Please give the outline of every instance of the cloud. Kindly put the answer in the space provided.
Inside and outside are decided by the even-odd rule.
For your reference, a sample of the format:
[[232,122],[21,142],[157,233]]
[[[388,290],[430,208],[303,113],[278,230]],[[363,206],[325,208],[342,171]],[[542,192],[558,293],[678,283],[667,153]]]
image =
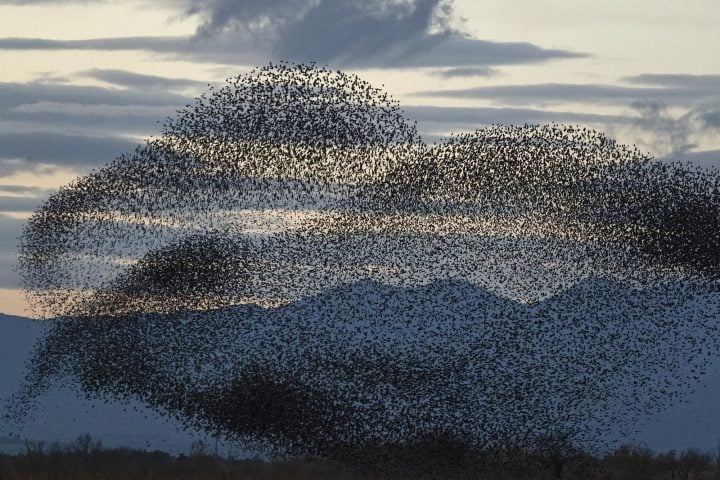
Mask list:
[[238,34],[230,38],[207,38],[195,36],[150,36],[99,38],[76,40],[58,40],[39,38],[0,38],[0,50],[82,50],[113,51],[140,51],[155,54],[176,60],[186,60],[198,62],[210,62],[250,64],[261,63],[267,61],[269,53],[266,46],[249,36],[243,36]]
[[198,16],[201,22],[194,36],[102,38],[78,40],[57,40],[34,38],[0,38],[0,49],[27,50],[89,49],[98,50],[141,50],[207,62],[262,63],[274,59],[300,62],[315,61],[339,66],[412,68],[417,67],[483,67],[537,62],[586,56],[582,53],[556,49],[545,49],[529,43],[512,43],[494,42],[470,38],[453,25],[452,2],[441,0],[370,0],[366,2],[351,0],[272,0],[261,2],[246,0],[187,0],[171,3],[185,14]]
[[55,189],[24,185],[2,184],[0,182],[0,191],[6,194],[9,193],[12,195],[17,196],[41,197],[43,198],[47,197]]
[[8,192],[14,195],[25,196],[38,196],[48,192],[48,189],[37,187],[33,187],[25,185],[5,185],[0,182],[0,192]]
[[[589,84],[555,83],[483,86],[459,89],[420,91],[411,94],[412,96],[434,98],[458,98],[489,101],[501,104],[544,105],[571,103],[584,103],[612,105],[629,105],[636,101],[646,105],[658,102],[668,106],[705,107],[709,104],[720,106],[720,75],[650,74],[643,74],[620,79],[627,84]],[[714,117],[710,114],[709,121],[713,122]]]
[[281,58],[308,60],[311,55],[321,61],[338,61],[342,64],[375,64],[384,65],[391,61],[412,62],[419,52],[430,52],[451,35],[446,26],[442,25],[439,33],[432,35],[426,33],[431,26],[434,11],[440,0],[419,0],[412,2],[383,2],[379,1],[359,2],[348,0],[324,0],[295,21],[288,23],[279,33],[274,50]]
[[[467,37],[452,27],[449,18],[450,5],[439,0],[385,1],[358,2],[351,0],[322,0],[302,16],[283,25],[276,34],[275,53],[281,58],[326,61],[343,65],[397,67],[429,67],[480,66],[538,62],[552,58],[571,58],[579,55],[572,52],[557,50],[548,50],[526,43],[504,43],[484,41]],[[444,8],[445,16],[437,16],[438,10]]]
[[554,122],[596,124],[603,123],[630,123],[634,120],[628,116],[581,113],[566,111],[555,111],[523,108],[469,107],[408,106],[404,106],[403,110],[409,119],[417,121],[421,130],[424,124],[436,124],[465,127],[470,126],[481,126],[495,124],[508,124],[521,125],[527,123],[541,123]]
[[636,101],[631,104],[631,108],[637,113],[629,127],[636,136],[638,144],[652,150],[656,154],[663,156],[681,154],[693,150],[706,139],[716,135],[718,127],[711,122],[714,117],[720,110],[712,110],[705,107],[692,108],[679,114],[673,114],[663,102],[655,101]]
[[[145,137],[158,133],[160,127],[158,123],[192,100],[188,97],[170,92],[166,89],[103,88],[99,87],[40,83],[0,83],[0,148],[0,157],[5,159],[3,171],[25,170],[29,163],[43,162],[86,165],[98,163],[99,158],[92,159],[93,155],[102,155],[103,162],[110,160],[127,149],[130,144],[128,137]],[[127,83],[140,82],[143,78],[135,78],[131,72],[110,71],[109,79],[118,76],[118,82],[127,77]],[[158,85],[163,82],[162,76],[144,80]],[[169,79],[177,84],[190,84],[188,80]],[[84,145],[82,150],[70,145]],[[49,149],[44,153],[39,150],[45,147]],[[105,76],[107,71],[95,72]]]
[[[690,155],[692,150],[703,146],[714,132],[699,126],[697,113],[672,116],[663,105],[656,111],[653,106],[637,103],[635,107],[620,115],[585,113],[581,112],[505,107],[459,107],[407,106],[403,107],[406,117],[417,122],[417,128],[426,142],[438,142],[445,141],[449,134],[472,131],[495,124],[514,125],[554,123],[579,125],[602,131],[624,143],[634,143],[642,150],[658,156],[681,155]],[[696,164],[713,163],[720,166],[720,158],[708,160],[688,156],[686,159]]]
[[551,59],[576,58],[584,55],[562,50],[552,50],[544,49],[529,43],[515,42],[493,42],[467,38],[448,38],[432,43],[430,38],[426,40],[429,48],[425,50],[416,45],[414,50],[404,50],[398,55],[391,55],[386,57],[385,66],[391,67],[395,61],[398,66],[415,67],[439,67],[470,66],[507,65],[544,62]]
[[476,67],[460,67],[441,70],[434,73],[444,78],[469,77],[489,77],[497,74],[499,70],[486,66],[478,66]]
[[720,75],[701,75],[679,74],[641,74],[641,75],[626,77],[622,81],[635,84],[652,85],[669,87],[698,88],[717,92],[720,88]]
[[111,89],[98,87],[39,83],[0,83],[0,108],[16,107],[25,104],[43,101],[62,103],[69,103],[85,105],[94,104],[117,105],[182,106],[188,103],[188,98],[178,94],[167,92],[146,92],[129,89]]
[[174,107],[168,106],[126,105],[90,104],[66,103],[47,101],[39,101],[37,102],[23,104],[8,110],[19,114],[26,114],[30,115],[39,114],[61,114],[67,117],[75,116],[114,117],[132,116],[133,118],[152,115],[156,117],[167,112]]
[[[653,132],[655,136],[659,136],[663,139],[660,144],[662,152],[679,153],[688,151],[697,146],[690,141],[690,135],[694,129],[692,123],[692,113],[689,112],[677,118],[670,115],[667,111],[667,107],[662,102],[652,101],[637,101],[632,103],[632,108],[639,113],[639,118],[636,119],[633,125],[646,131]],[[654,142],[656,146],[659,143]]]
[[714,128],[720,128],[720,108],[715,110],[707,111],[702,113],[701,117],[704,123],[707,127]]
[[710,98],[720,98],[720,87],[716,86],[715,90],[700,91],[677,87],[631,87],[619,85],[546,83],[546,84],[506,85],[485,86],[451,90],[436,90],[415,92],[411,96],[438,98],[457,98],[487,100],[507,104],[522,104],[545,105],[550,104],[573,103],[628,104],[634,101],[662,101],[666,103],[676,103],[698,102]]
[[[557,83],[483,86],[463,89],[415,92],[411,96],[429,98],[457,98],[484,101],[505,107],[498,110],[497,122],[517,123],[523,119],[530,122],[542,122],[546,121],[594,123],[611,135],[661,156],[677,154],[698,148],[709,149],[718,144],[718,130],[720,126],[720,75],[648,74],[643,74],[622,79],[631,85],[615,84],[563,84]],[[625,111],[618,116],[597,115],[594,119],[583,114],[570,115],[566,112],[551,112],[547,110],[508,109],[507,106],[544,106],[572,104],[580,103],[593,107],[602,106],[625,107]],[[460,115],[463,110],[447,113]]]
[[[15,269],[17,262],[17,253],[18,239],[21,234],[26,221],[23,219],[14,218],[4,215],[0,210],[0,220],[2,227],[0,230],[0,288],[17,288],[21,283],[20,278]],[[39,205],[40,201],[30,209],[35,210]]]
[[79,73],[79,76],[93,78],[107,83],[126,88],[139,89],[166,90],[179,90],[205,88],[209,85],[205,82],[179,78],[173,78],[151,75],[146,75],[126,70],[114,69],[91,69]]
[[692,152],[682,152],[676,153],[660,158],[661,161],[673,161],[688,162],[696,166],[707,168],[720,168],[720,149],[711,150]]
[[0,50],[105,50],[109,51],[134,50],[163,54],[173,58],[203,62],[220,62],[248,64],[263,63],[269,60],[284,60],[296,62],[321,62],[345,67],[368,68],[401,68],[505,65],[536,63],[557,59],[570,59],[588,56],[586,54],[556,49],[545,49],[527,42],[496,42],[442,35],[427,35],[402,42],[378,43],[371,47],[361,44],[348,43],[348,39],[319,36],[318,32],[297,34],[294,41],[283,41],[270,48],[257,38],[244,32],[233,35],[225,34],[215,38],[181,37],[139,37],[101,38],[82,40],[55,40],[32,38],[0,38]]
[[160,126],[158,122],[172,114],[176,109],[172,107],[131,106],[85,105],[70,103],[38,102],[23,105],[10,109],[0,110],[0,129],[6,132],[43,131],[70,134],[146,137],[158,133]]
[[268,0],[261,2],[250,0],[182,0],[173,2],[177,5],[181,5],[186,15],[197,15],[201,17],[201,24],[198,28],[198,35],[203,36],[212,36],[223,31],[235,31],[241,29],[257,35],[271,35],[278,30],[304,16],[311,9],[320,7],[323,2],[315,0]]
[[106,50],[110,51],[121,50],[129,50],[174,51],[179,47],[179,43],[188,41],[189,37],[177,36],[139,36],[137,37],[121,37],[74,40],[58,40],[38,38],[12,37],[0,38],[0,49],[13,50]]
[[0,195],[0,212],[22,212],[35,211],[44,199],[35,197],[17,196]]
[[0,173],[5,175],[29,167],[34,164],[58,164],[76,166],[99,166],[109,162],[123,153],[133,150],[137,143],[125,138],[109,136],[101,137],[63,134],[51,132],[1,132],[0,137],[0,159],[6,160],[0,168]]
[[21,6],[41,4],[94,4],[107,3],[107,0],[0,0],[0,5],[16,5]]

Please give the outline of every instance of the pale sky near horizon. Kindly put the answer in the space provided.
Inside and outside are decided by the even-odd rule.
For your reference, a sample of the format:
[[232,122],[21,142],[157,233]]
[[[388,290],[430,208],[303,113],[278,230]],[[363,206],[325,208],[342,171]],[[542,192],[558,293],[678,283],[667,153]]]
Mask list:
[[212,84],[272,61],[313,61],[355,73],[392,94],[431,141],[453,131],[466,131],[494,123],[536,123],[557,122],[588,125],[659,157],[670,156],[704,165],[720,165],[720,3],[716,0],[606,0],[586,1],[454,0],[276,0],[264,2],[249,0],[138,0],[113,2],[86,0],[0,0],[0,312],[22,314],[25,307],[14,267],[18,235],[26,218],[56,189],[93,168],[98,168],[158,131],[160,122]]

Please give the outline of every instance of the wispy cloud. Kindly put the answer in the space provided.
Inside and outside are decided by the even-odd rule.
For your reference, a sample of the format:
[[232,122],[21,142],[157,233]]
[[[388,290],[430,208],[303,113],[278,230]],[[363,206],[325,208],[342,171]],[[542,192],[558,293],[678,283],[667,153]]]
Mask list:
[[129,105],[175,106],[187,104],[187,97],[172,92],[145,92],[140,90],[122,89],[111,89],[98,87],[49,83],[0,83],[0,108],[15,107],[20,105],[42,101],[64,103],[82,104]]
[[78,73],[78,75],[91,78],[124,88],[159,90],[171,90],[173,91],[191,89],[205,89],[208,85],[207,83],[183,78],[170,78],[161,76],[140,74],[132,71],[117,69],[91,69]]
[[488,66],[477,66],[475,67],[462,67],[452,68],[436,71],[435,74],[445,78],[470,77],[490,77],[498,74],[498,70]]
[[455,98],[486,100],[506,104],[541,105],[571,103],[618,104],[625,105],[633,101],[644,100],[662,101],[667,104],[687,103],[720,98],[720,84],[708,89],[690,89],[673,86],[641,87],[617,85],[595,84],[543,83],[543,84],[507,85],[484,86],[460,89],[424,91],[412,93],[418,97]]
[[0,183],[0,191],[3,194],[13,196],[40,197],[44,198],[54,191],[54,189],[37,187],[35,186],[4,184]]
[[630,124],[635,120],[631,117],[620,115],[608,115],[567,111],[556,111],[537,109],[505,107],[441,107],[429,106],[404,106],[403,110],[409,119],[417,121],[419,130],[429,130],[431,126],[441,126],[446,130],[474,128],[498,123],[520,125],[527,123],[547,123],[551,122],[566,123],[601,124],[613,123],[618,124]]
[[108,0],[1,0],[0,5],[17,5],[24,6],[28,5],[49,4],[97,4],[108,3]]
[[59,40],[39,38],[12,37],[0,38],[0,49],[9,50],[105,50],[109,51],[126,50],[146,50],[162,52],[173,52],[189,41],[190,37],[180,36],[139,36],[137,37],[126,37],[98,38],[74,40]]
[[704,90],[716,91],[720,90],[720,75],[700,75],[678,74],[642,74],[623,78],[623,81],[630,83],[646,85],[653,85],[667,87],[698,88]]

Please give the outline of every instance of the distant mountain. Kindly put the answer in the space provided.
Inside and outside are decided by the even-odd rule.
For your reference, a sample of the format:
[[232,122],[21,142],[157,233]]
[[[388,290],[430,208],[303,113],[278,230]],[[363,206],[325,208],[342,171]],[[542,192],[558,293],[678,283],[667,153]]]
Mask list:
[[[629,386],[609,375],[618,355],[628,355],[629,367],[620,362],[620,369],[646,382],[676,373],[689,376],[689,366],[675,363],[678,351],[690,347],[703,332],[696,324],[698,318],[714,313],[713,301],[704,306],[702,300],[674,289],[634,289],[604,278],[590,278],[559,294],[534,304],[519,304],[463,281],[447,280],[414,287],[390,286],[371,281],[339,286],[279,308],[240,306],[208,311],[166,315],[146,314],[134,319],[145,337],[138,356],[152,363],[152,375],[172,376],[216,387],[246,367],[263,363],[290,372],[308,367],[307,359],[318,357],[327,364],[360,355],[392,355],[404,365],[411,359],[442,366],[447,359],[466,357],[496,362],[495,368],[534,367],[532,375],[546,376],[551,388],[555,372],[561,370],[578,374],[600,374],[598,366],[608,367],[606,388],[635,388],[640,399],[644,390],[658,385]],[[40,398],[46,412],[36,413],[21,429],[27,437],[69,440],[86,431],[106,442],[143,446],[147,441],[153,448],[187,450],[193,435],[176,432],[177,423],[150,412],[139,400],[128,407],[120,403],[83,400],[69,390],[56,387]],[[633,426],[640,432],[629,437],[658,450],[689,448],[714,449],[720,438],[720,360],[699,355],[696,364],[702,361],[707,375],[688,381],[683,403],[668,408]],[[23,363],[42,329],[39,323],[17,317],[0,317],[0,348],[2,374],[0,396],[7,396],[19,385]],[[85,333],[83,325],[75,325],[67,353],[86,344],[90,362],[103,362],[105,357],[116,360],[132,355],[114,333],[99,341],[96,337],[113,326]],[[374,380],[362,377],[373,370],[345,371],[324,366],[299,375],[312,375],[316,382],[332,384],[340,374],[345,385]],[[122,381],[137,382],[132,372],[117,372]],[[659,367],[640,376],[632,368]],[[438,378],[425,378],[424,382],[442,382],[447,369]],[[92,363],[75,366],[90,369],[97,367]],[[592,361],[606,357],[608,365]],[[479,379],[495,381],[481,373]],[[658,315],[671,320],[657,322]],[[538,379],[527,377],[531,384]]]

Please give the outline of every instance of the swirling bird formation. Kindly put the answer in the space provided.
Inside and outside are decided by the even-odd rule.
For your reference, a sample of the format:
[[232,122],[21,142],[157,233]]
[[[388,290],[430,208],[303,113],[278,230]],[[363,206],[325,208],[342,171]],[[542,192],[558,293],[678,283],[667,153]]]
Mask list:
[[655,160],[588,128],[557,125],[492,126],[427,146],[391,98],[354,76],[310,65],[279,64],[260,68],[198,98],[166,123],[162,135],[55,193],[30,219],[20,242],[20,267],[28,294],[41,315],[57,318],[37,350],[20,404],[38,393],[53,377],[73,376],[87,395],[109,398],[137,397],[185,422],[274,452],[341,456],[368,445],[402,442],[447,432],[474,446],[531,446],[560,431],[579,444],[593,444],[604,432],[679,400],[687,387],[697,381],[719,345],[720,177],[715,172]]

